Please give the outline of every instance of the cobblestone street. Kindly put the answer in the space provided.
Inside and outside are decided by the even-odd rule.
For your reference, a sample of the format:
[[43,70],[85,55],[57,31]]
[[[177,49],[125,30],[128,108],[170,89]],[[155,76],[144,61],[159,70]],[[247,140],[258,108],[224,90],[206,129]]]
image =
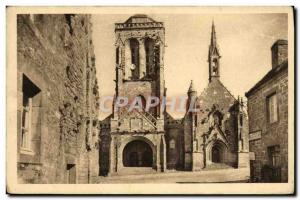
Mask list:
[[105,177],[98,177],[95,183],[201,183],[205,182],[207,183],[220,182],[218,183],[225,182],[247,182],[249,178],[248,175],[250,170],[246,168],[241,169],[230,169],[214,170],[194,172],[180,171],[170,171],[166,173],[154,173],[139,175],[125,175]]

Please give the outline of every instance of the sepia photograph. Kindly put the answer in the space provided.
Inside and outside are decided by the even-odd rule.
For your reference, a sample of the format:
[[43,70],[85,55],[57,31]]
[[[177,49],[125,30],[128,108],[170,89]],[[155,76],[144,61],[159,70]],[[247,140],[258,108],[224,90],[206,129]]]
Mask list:
[[294,78],[294,7],[144,7],[7,7],[7,106],[7,163],[7,192],[14,194],[250,194],[294,194],[295,181]]

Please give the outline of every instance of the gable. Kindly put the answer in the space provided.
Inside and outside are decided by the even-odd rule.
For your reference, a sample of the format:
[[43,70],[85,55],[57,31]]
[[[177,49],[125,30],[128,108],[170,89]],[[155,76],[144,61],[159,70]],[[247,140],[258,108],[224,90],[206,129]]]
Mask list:
[[221,131],[220,127],[216,127],[212,129],[209,135],[207,142],[209,143],[210,141],[219,140],[221,141],[228,146],[228,140],[226,136],[222,130]]
[[218,79],[213,79],[208,85],[201,94],[198,99],[197,103],[200,107],[200,112],[205,112],[206,110],[211,108],[214,104],[218,105],[221,112],[225,113],[229,111],[236,101],[234,97],[227,89]]

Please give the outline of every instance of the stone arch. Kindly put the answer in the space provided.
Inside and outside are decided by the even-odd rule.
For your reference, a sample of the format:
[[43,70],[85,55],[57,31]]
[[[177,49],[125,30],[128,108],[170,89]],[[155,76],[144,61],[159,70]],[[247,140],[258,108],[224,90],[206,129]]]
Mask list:
[[134,80],[139,79],[139,68],[140,64],[139,57],[139,43],[137,39],[138,38],[130,38],[125,41],[125,79],[130,79]]
[[145,111],[146,107],[146,102],[147,104],[145,97],[144,96],[140,94],[141,95],[139,95],[136,97],[141,99],[141,105],[142,103],[141,107],[142,106],[141,110],[144,111]]
[[[152,152],[152,158],[151,167],[154,168],[155,168],[156,164],[156,148],[152,141],[149,139],[145,137],[141,136],[133,136],[129,138],[127,138],[124,142],[123,140],[122,144],[119,149],[120,149],[119,154],[119,166],[124,167],[128,167],[124,165],[123,156],[124,149],[126,148],[127,144],[131,144],[129,143],[136,141],[140,141],[147,144],[150,148]],[[149,167],[149,166],[150,165],[146,166]]]
[[139,43],[137,39],[136,38],[132,38],[129,40],[130,48],[131,64],[132,64],[131,68],[132,72],[132,79],[138,79],[139,77],[139,47]]
[[208,143],[206,150],[206,162],[208,165],[214,163],[227,163],[228,147],[228,145],[222,141],[218,139],[219,140],[213,140]]
[[152,167],[153,163],[153,152],[149,144],[141,140],[133,140],[125,145],[125,146],[122,153],[123,159],[123,165],[126,167]]

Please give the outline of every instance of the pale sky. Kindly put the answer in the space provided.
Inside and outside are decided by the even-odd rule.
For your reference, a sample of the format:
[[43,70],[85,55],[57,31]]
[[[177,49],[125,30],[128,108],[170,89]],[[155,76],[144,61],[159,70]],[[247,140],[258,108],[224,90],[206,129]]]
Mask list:
[[[210,42],[211,26],[213,19],[215,24],[217,39],[221,56],[220,65],[220,78],[223,83],[235,97],[242,96],[271,69],[271,45],[278,39],[287,39],[288,32],[287,14],[209,14],[151,15],[148,16],[159,22],[164,22],[165,28],[165,53],[164,57],[165,79],[167,90],[167,96],[171,96],[186,95],[191,80],[193,80],[199,95],[208,83],[208,47]],[[115,84],[113,80],[115,79],[115,46],[114,23],[123,23],[132,15],[114,15],[106,14],[104,15],[92,15],[93,31],[93,40],[95,48],[96,64],[99,87],[100,97],[106,95],[114,95]],[[100,112],[100,120],[109,114]]]

